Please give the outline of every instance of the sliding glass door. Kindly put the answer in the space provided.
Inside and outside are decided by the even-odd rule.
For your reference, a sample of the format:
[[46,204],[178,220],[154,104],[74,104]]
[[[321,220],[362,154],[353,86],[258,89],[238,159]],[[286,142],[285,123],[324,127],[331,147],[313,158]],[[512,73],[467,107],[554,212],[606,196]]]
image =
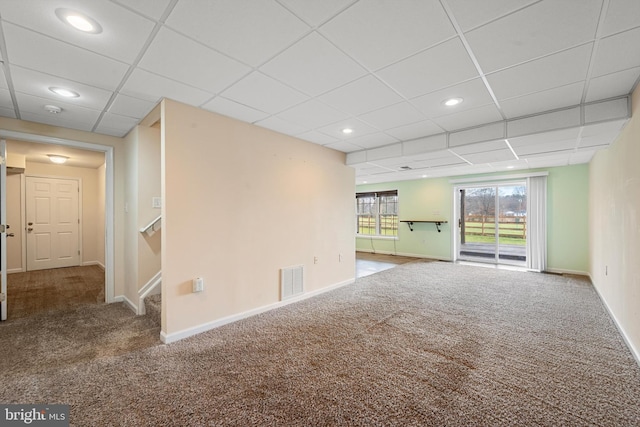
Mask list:
[[527,246],[527,199],[526,182],[515,182],[506,184],[464,187],[459,189],[459,229],[458,258],[464,260],[526,266]]

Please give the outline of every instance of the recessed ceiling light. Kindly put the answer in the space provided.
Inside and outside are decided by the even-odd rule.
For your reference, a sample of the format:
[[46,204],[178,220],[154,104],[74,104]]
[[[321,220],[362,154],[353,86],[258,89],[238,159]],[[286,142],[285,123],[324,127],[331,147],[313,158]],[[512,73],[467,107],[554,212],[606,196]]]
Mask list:
[[363,184],[366,184],[367,182],[368,181],[363,181]]
[[70,9],[58,8],[55,12],[60,20],[78,30],[86,33],[97,34],[102,32],[102,28],[99,23],[90,17],[82,13]]
[[67,161],[69,157],[58,155],[48,154],[48,158],[49,157],[51,162],[58,164],[63,164]]
[[342,129],[342,131],[344,134],[351,134],[353,131],[353,129],[349,128],[346,128]]
[[507,169],[512,169],[515,167],[512,165],[508,166],[507,165]]
[[451,98],[444,101],[443,102],[444,105],[450,107],[455,106],[463,102],[463,99],[461,98]]
[[54,114],[58,114],[58,113],[62,112],[62,108],[59,107],[54,105],[45,105],[44,108],[47,112]]
[[425,174],[426,175],[422,175],[422,178],[426,178],[429,176]]
[[54,93],[61,96],[69,98],[76,98],[80,96],[77,92],[65,88],[57,87],[50,87],[49,90]]

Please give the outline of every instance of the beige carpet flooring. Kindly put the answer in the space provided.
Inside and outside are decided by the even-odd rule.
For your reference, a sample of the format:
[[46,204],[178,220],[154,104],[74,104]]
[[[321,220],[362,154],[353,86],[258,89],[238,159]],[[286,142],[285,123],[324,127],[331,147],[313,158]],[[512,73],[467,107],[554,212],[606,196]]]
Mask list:
[[7,281],[8,307],[7,315],[9,319],[14,319],[32,315],[38,313],[85,304],[104,303],[104,275],[104,271],[98,266],[84,266],[82,267],[70,267],[10,274]]
[[[436,262],[413,262],[360,279],[356,283],[316,297],[225,326],[170,345],[154,345],[120,354],[98,353],[93,357],[74,359],[73,341],[86,338],[85,323],[92,327],[109,321],[107,311],[98,316],[82,313],[69,325],[68,316],[48,317],[39,324],[42,329],[21,330],[29,319],[0,325],[0,341],[8,357],[0,358],[0,369],[4,374],[0,403],[70,403],[72,426],[266,426],[640,426],[640,370],[589,282],[581,278],[508,271]],[[123,308],[103,305],[97,308],[116,311]],[[127,336],[126,341],[143,340],[142,336]],[[119,325],[109,330],[117,337]]]

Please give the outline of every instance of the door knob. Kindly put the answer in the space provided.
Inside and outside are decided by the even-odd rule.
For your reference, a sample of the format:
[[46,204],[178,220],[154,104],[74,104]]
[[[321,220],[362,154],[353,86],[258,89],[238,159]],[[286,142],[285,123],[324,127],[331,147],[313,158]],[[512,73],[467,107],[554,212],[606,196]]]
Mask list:
[[13,237],[16,235],[13,233],[7,233],[7,237]]
[[33,225],[33,222],[29,222],[28,224],[29,226]]
[[28,228],[27,229],[28,233],[29,232],[33,230],[33,229],[34,228],[30,227]]

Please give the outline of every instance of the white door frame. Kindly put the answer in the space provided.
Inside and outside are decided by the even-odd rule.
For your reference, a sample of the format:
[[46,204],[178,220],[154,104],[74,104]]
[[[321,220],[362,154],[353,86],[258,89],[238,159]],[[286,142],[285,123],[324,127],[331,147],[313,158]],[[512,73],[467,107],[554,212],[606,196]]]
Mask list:
[[103,152],[105,156],[105,256],[105,300],[108,304],[114,302],[115,284],[114,280],[115,274],[114,229],[114,147],[105,145],[84,142],[66,139],[0,129],[0,138],[7,139],[33,142],[52,145],[57,145],[81,149],[91,151]]
[[[7,320],[7,247],[6,243],[7,233],[7,229],[4,230],[0,230],[0,250],[1,254],[0,259],[0,283],[1,281],[0,292],[4,297],[0,303],[1,309],[1,315],[0,320]],[[0,145],[0,224],[6,224],[6,141],[1,138]]]

